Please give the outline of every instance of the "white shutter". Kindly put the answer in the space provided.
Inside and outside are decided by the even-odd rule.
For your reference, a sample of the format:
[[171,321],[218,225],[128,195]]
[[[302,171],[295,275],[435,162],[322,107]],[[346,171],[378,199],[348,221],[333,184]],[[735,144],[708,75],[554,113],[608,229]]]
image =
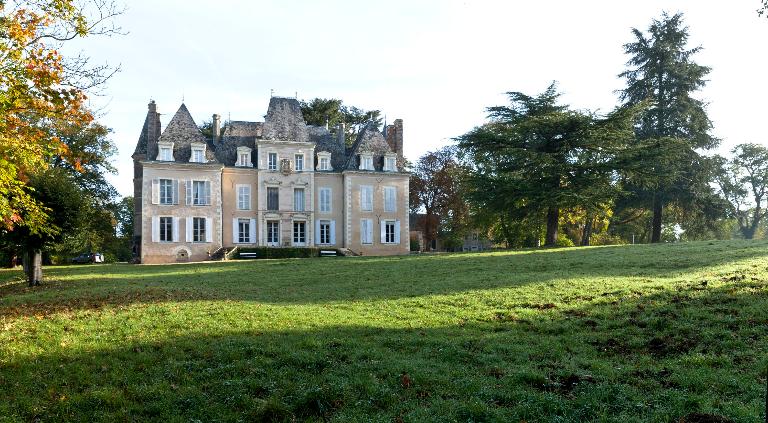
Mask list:
[[[186,180],[185,183],[186,204],[187,205],[191,205],[192,203],[192,180]],[[188,240],[191,241],[191,238]]]
[[204,184],[204,204],[206,205],[210,205],[211,203],[211,182],[207,180]]
[[179,227],[179,218],[175,217],[172,217],[172,241],[174,242],[178,242],[179,240],[179,233],[178,235]]
[[386,242],[386,222],[382,220],[381,222],[380,220],[380,243],[382,243],[382,244]]
[[395,242],[396,244],[400,244],[400,236],[401,228],[400,221],[398,220],[396,221],[395,222]]
[[249,220],[249,242],[252,243],[256,243],[256,233],[257,235],[256,226],[256,220],[257,219],[253,218]]
[[361,226],[360,231],[361,239],[360,241],[362,245],[366,242],[367,228],[367,219],[361,219]]
[[206,228],[205,226],[206,242],[209,242],[208,243],[212,242],[213,237],[211,236],[213,235],[212,218],[208,217],[205,218],[205,222]]
[[160,179],[156,178],[152,180],[151,185],[151,200],[152,204],[159,204],[160,200],[159,185],[159,180]]
[[239,242],[239,219],[237,218],[233,218],[232,221],[232,240],[233,244],[235,244]]
[[372,222],[374,222],[370,219],[366,219],[367,221],[367,239],[372,245],[373,241],[373,227]]
[[185,219],[185,227],[186,231],[185,237],[185,241],[189,243],[193,242],[193,227],[194,219],[193,217],[189,217]]
[[315,222],[315,245],[320,244],[322,240],[321,235],[320,219],[316,219]]
[[330,223],[330,242],[333,246],[334,245],[336,244],[335,235],[335,220],[331,220]]
[[179,192],[179,180],[175,179],[174,178],[172,185],[172,204],[176,205],[179,204],[179,200],[178,196]]
[[151,236],[152,242],[159,242],[159,216],[152,216],[151,227]]

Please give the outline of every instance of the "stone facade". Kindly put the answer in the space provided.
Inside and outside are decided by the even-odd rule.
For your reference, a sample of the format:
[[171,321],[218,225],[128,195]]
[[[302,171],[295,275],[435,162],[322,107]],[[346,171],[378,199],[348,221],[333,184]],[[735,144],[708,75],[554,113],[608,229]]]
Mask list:
[[362,130],[352,147],[345,146],[342,130],[335,136],[326,128],[305,124],[297,99],[272,97],[264,122],[229,121],[221,128],[219,115],[213,115],[213,136],[208,140],[201,132],[183,103],[162,133],[155,103],[151,102],[134,155],[134,187],[136,226],[134,237],[134,252],[138,262],[155,263],[205,260],[224,249],[239,245],[246,246],[345,248],[362,255],[407,254],[409,249],[408,194],[409,174],[404,171],[402,120],[397,120],[381,133],[370,126]]

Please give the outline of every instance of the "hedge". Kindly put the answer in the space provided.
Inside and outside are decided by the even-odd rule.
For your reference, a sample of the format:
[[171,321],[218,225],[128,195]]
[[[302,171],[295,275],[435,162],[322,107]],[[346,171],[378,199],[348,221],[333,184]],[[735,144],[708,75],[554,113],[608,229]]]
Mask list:
[[284,248],[262,247],[242,247],[237,250],[238,258],[254,258],[252,257],[240,257],[240,254],[245,253],[257,253],[255,258],[262,259],[293,258],[302,258],[319,257],[320,248],[302,247],[288,247]]

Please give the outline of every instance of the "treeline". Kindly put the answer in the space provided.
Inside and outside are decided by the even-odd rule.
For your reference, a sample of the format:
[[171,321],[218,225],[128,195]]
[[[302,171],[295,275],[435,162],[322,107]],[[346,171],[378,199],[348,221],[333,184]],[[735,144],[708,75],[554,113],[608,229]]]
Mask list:
[[632,29],[633,40],[623,46],[628,58],[626,69],[617,75],[626,82],[619,94],[619,103],[611,113],[601,114],[563,104],[555,82],[540,94],[508,92],[509,104],[487,108],[489,120],[456,139],[456,144],[425,155],[414,165],[411,183],[411,211],[425,213],[422,230],[427,241],[439,238],[448,249],[460,247],[464,234],[479,228],[493,241],[511,247],[590,245],[761,236],[768,182],[768,151],[758,144],[737,145],[729,159],[706,153],[721,143],[713,134],[705,103],[694,96],[706,83],[710,69],[693,61],[701,47],[688,47],[688,31],[681,14],[665,15],[653,21],[646,31]]

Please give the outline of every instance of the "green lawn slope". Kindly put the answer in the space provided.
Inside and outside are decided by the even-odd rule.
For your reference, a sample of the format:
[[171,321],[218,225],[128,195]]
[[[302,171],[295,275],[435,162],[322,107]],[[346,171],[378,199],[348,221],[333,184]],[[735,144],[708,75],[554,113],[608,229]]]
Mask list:
[[249,261],[152,266],[102,265],[45,268],[49,283],[37,289],[25,288],[19,270],[0,270],[0,421],[350,421],[417,422],[434,421],[621,422],[636,421],[665,422],[719,416],[741,423],[762,420],[768,357],[768,241],[722,241],[650,246],[646,245],[380,258],[333,258]]

